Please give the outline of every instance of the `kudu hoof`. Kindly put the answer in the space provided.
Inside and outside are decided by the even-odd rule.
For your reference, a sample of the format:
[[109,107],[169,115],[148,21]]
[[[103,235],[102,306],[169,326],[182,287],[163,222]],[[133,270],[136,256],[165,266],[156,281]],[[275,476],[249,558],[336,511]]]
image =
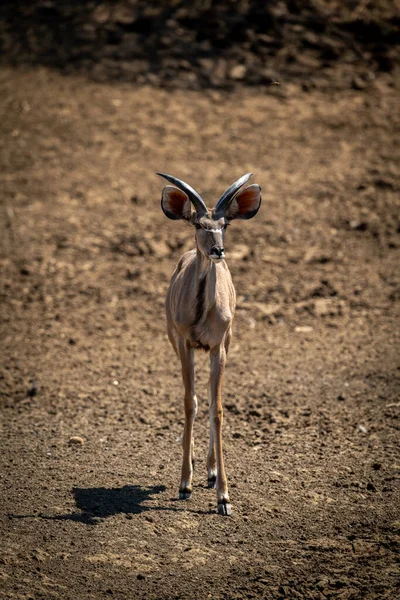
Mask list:
[[208,478],[207,485],[208,488],[215,488],[216,486],[216,476],[213,476]]
[[232,510],[231,505],[229,502],[223,501],[218,503],[218,514],[225,516],[231,516],[232,514]]
[[179,500],[186,500],[190,499],[192,494],[192,490],[190,490],[186,488],[187,489],[179,490]]

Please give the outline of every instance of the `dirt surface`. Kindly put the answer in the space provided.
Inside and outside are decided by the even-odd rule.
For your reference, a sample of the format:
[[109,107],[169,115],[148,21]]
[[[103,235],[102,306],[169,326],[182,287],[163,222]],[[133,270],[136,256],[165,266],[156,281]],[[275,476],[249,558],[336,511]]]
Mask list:
[[[287,598],[396,599],[399,588],[399,383],[400,375],[398,305],[400,295],[399,176],[400,171],[398,85],[381,77],[369,82],[366,91],[307,92],[292,83],[269,92],[256,88],[231,92],[189,92],[88,82],[84,77],[64,77],[47,69],[17,70],[1,68],[1,341],[2,473],[0,585],[2,599],[198,599]],[[208,356],[196,353],[199,414],[195,426],[197,461],[192,500],[177,502],[183,422],[181,372],[166,337],[163,304],[169,278],[181,253],[193,245],[193,231],[164,217],[158,204],[163,183],[153,172],[166,171],[192,183],[211,206],[229,184],[248,170],[263,189],[262,209],[252,221],[232,224],[226,240],[227,258],[239,299],[224,389],[224,443],[233,512],[231,519],[217,516],[215,491],[206,489]]]

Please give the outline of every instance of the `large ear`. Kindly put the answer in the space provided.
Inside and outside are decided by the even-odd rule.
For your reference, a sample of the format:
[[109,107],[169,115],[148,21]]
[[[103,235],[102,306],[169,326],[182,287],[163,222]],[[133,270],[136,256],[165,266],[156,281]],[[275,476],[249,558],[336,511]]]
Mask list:
[[185,219],[186,220],[190,218],[191,214],[191,204],[189,198],[184,192],[173,186],[167,186],[162,190],[161,206],[163,211],[167,217],[173,220]]
[[252,184],[237,194],[231,202],[225,212],[225,216],[228,220],[237,219],[249,219],[255,216],[259,209],[261,202],[261,187],[257,184]]

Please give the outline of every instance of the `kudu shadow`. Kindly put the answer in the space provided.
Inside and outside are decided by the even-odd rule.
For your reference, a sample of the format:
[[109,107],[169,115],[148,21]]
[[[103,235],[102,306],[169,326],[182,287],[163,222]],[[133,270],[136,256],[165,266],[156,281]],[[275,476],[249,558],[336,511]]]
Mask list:
[[[96,525],[100,523],[106,518],[117,514],[136,515],[146,511],[168,511],[181,512],[186,511],[201,514],[206,511],[188,509],[185,502],[185,507],[180,508],[171,505],[159,506],[145,505],[147,501],[154,500],[154,496],[166,490],[164,485],[142,487],[138,485],[126,485],[118,488],[97,487],[93,488],[73,488],[72,492],[78,512],[56,515],[34,514],[20,515],[10,514],[9,518],[13,519],[30,518],[37,518],[49,520],[65,520],[82,523],[88,525]],[[171,497],[170,501],[175,503],[175,499]]]
[[[115,488],[107,488],[103,487],[93,488],[73,488],[72,492],[75,500],[76,506],[81,512],[77,514],[81,521],[87,523],[95,523],[102,519],[121,513],[130,514],[139,514],[144,511],[153,509],[155,507],[146,506],[145,502],[153,499],[154,495],[161,493],[167,488],[163,485],[144,487],[137,485],[124,485],[126,486]],[[76,515],[67,515],[73,517]]]

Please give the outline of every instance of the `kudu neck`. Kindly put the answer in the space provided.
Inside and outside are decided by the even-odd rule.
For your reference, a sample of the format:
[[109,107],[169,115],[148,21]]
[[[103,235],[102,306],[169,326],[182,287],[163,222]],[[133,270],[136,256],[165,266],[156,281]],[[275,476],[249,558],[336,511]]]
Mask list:
[[197,247],[196,264],[196,279],[198,283],[202,279],[207,276],[216,274],[216,265],[207,257],[205,257],[203,253]]

